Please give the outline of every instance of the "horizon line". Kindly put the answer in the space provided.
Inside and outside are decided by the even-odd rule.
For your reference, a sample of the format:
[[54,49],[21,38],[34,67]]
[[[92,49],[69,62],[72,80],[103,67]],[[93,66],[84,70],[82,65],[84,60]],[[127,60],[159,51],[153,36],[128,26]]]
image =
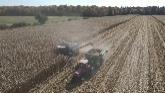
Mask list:
[[155,7],[153,6],[158,7],[165,7],[165,6],[159,6],[153,5],[149,6],[151,5],[147,6],[105,6],[91,5],[72,5],[62,4],[60,5],[0,5],[0,7],[6,7],[19,6],[27,6],[34,7],[47,6],[91,6],[104,7]]

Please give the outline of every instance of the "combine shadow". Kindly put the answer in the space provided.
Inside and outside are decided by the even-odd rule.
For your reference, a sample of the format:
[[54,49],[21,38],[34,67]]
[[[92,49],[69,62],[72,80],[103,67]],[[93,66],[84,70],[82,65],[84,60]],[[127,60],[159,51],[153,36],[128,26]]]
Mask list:
[[97,72],[100,68],[99,66],[97,69],[93,70],[93,72],[89,75],[88,73],[88,75],[84,77],[84,79],[77,78],[76,76],[72,76],[71,80],[67,83],[65,87],[68,92],[70,92],[74,89],[82,85],[85,81],[89,81]]

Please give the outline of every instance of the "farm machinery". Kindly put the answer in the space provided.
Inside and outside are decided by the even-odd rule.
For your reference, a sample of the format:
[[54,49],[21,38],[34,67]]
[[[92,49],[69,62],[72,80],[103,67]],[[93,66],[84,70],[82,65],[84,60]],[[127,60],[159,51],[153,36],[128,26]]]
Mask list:
[[99,68],[102,64],[103,62],[103,56],[102,52],[103,54],[102,50],[98,49],[92,49],[90,50],[86,53],[84,55],[78,62],[76,66],[75,65],[75,69],[73,75],[73,76],[70,83],[74,83],[80,81],[82,81],[89,78],[94,74],[95,74],[95,73]]
[[77,61],[75,66],[74,67],[74,68],[71,79],[67,86],[69,85],[69,87],[77,86],[78,83],[79,85],[82,81],[87,80],[92,76],[95,74],[102,64],[104,60],[104,58],[103,58],[106,53],[107,52],[109,51],[101,49],[95,48],[94,48],[92,43],[87,43],[89,44],[81,45],[81,47],[75,46],[77,47],[72,47],[72,48],[70,47],[66,44],[62,44],[60,45],[58,50],[59,50],[59,54],[60,52],[61,54],[71,56],[76,55],[81,56],[79,60]]
[[70,57],[78,55],[79,53],[83,54],[81,53],[86,53],[87,52],[91,49],[93,48],[93,44],[92,43],[88,43],[80,46],[78,43],[73,43],[64,41],[61,43],[57,44],[56,49],[57,54],[60,55],[70,56]]
[[69,57],[77,55],[79,51],[79,47],[77,43],[63,43],[65,42],[58,44],[56,47],[56,51],[58,55],[62,55],[69,56]]
[[74,69],[71,79],[66,86],[67,91],[68,90],[71,90],[76,87],[82,84],[84,80],[85,81],[88,80],[98,71],[104,60],[104,58],[103,57],[106,52],[107,52],[109,51],[104,51],[100,49],[96,49],[92,48],[94,49],[90,49],[88,52],[83,54],[83,56],[79,59],[81,60],[78,60],[77,64]]

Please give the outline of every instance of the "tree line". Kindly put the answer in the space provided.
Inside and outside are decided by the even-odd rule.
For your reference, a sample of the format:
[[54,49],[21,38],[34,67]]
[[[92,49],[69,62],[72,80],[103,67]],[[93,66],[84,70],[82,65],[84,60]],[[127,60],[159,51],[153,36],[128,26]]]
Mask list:
[[99,7],[94,5],[92,6],[83,6],[77,5],[79,6],[73,6],[61,5],[59,6],[53,5],[51,6],[17,6],[1,6],[0,9],[0,16],[34,16],[40,13],[45,15],[48,16],[81,16],[90,17],[95,16],[93,17],[101,16],[105,16],[122,15],[133,14],[150,15],[165,15],[165,7],[150,6],[146,7],[104,7],[106,6]]

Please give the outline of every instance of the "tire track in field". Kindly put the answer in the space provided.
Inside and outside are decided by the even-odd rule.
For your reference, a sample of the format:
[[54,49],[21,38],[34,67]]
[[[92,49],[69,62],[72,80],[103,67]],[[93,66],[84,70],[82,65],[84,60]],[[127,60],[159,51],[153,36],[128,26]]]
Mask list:
[[[124,52],[126,53],[122,55],[121,60],[119,57],[118,60],[120,62],[116,62],[115,66],[116,65],[118,65],[118,67],[114,67],[114,69],[110,70],[108,74],[107,72],[108,76],[105,78],[107,78],[105,82],[107,82],[105,86],[106,87],[105,91],[106,90],[105,92],[109,92],[111,93],[116,91],[116,86],[118,86],[118,82],[125,77],[127,76],[124,75],[123,77],[123,73],[120,73],[124,71],[122,70],[128,70],[128,67],[126,67],[128,63],[130,66],[129,61],[134,60],[134,59],[132,56],[130,59],[130,56],[134,55],[132,54],[131,54],[135,44],[138,39],[139,39],[140,32],[139,30],[141,29],[139,29],[141,26],[141,24],[139,24],[139,18],[137,18],[136,21],[138,24],[135,25],[139,28],[136,29],[133,30],[135,30],[134,33],[136,33],[136,37],[135,35],[132,39],[133,40],[131,44],[130,42],[129,50],[128,48],[127,52]],[[126,82],[126,84],[123,84],[123,82],[121,83],[125,86],[120,86],[122,87],[127,86],[125,85],[129,82]],[[134,53],[136,52],[132,52]],[[135,55],[137,54],[133,54]],[[125,79],[127,79],[126,77]]]
[[[145,23],[147,19],[146,18],[142,16],[137,21],[138,24],[140,25],[138,30],[138,35],[131,48],[126,58],[125,63],[123,67],[123,69],[120,73],[119,80],[118,78],[116,86],[114,83],[113,87],[114,85],[114,91],[111,92],[129,93],[144,92],[147,88],[147,84],[148,84],[147,80],[148,72],[148,63],[149,65],[148,56],[148,52],[147,54],[148,49],[147,45],[148,39],[146,32],[146,23]],[[109,86],[107,89],[110,88]],[[111,83],[110,81],[109,83]]]
[[[155,56],[155,59],[151,59],[154,60],[150,62],[152,62],[150,65],[151,70],[150,77],[149,88],[151,89],[147,90],[150,92],[157,93],[159,92],[160,93],[164,93],[165,91],[165,71],[164,73],[165,67],[165,59],[164,54],[165,56],[165,51],[163,43],[164,43],[163,39],[163,35],[165,35],[165,33],[163,33],[164,29],[162,29],[163,27],[163,25],[157,21],[152,18],[150,18],[151,20],[150,24],[151,22],[152,24],[150,25],[151,29],[151,34],[153,38],[153,41],[151,42],[152,46],[152,50],[150,50],[150,53]],[[153,58],[152,55],[151,58]],[[151,52],[152,51],[154,52]]]
[[[164,68],[164,66],[160,65],[160,62],[164,62],[162,61],[158,61],[163,58],[160,58],[160,54],[161,54],[165,55],[161,52],[159,51],[164,51],[163,48],[163,41],[161,36],[159,35],[162,35],[158,32],[163,30],[159,27],[160,25],[152,18],[148,16],[146,18],[146,16],[142,18],[144,20],[140,20],[143,22],[142,26],[144,27],[140,27],[140,31],[138,39],[135,41],[133,46],[131,50],[132,53],[127,57],[128,61],[126,62],[125,66],[120,75],[121,76],[118,81],[115,87],[116,87],[114,92],[129,93],[165,93],[164,88],[165,83],[163,79],[164,74],[164,70],[160,68]],[[160,46],[156,45],[157,49],[156,51],[155,47],[155,41]],[[154,33],[156,36],[151,35]],[[161,46],[162,48],[159,47]],[[158,54],[159,52],[159,56]]]

